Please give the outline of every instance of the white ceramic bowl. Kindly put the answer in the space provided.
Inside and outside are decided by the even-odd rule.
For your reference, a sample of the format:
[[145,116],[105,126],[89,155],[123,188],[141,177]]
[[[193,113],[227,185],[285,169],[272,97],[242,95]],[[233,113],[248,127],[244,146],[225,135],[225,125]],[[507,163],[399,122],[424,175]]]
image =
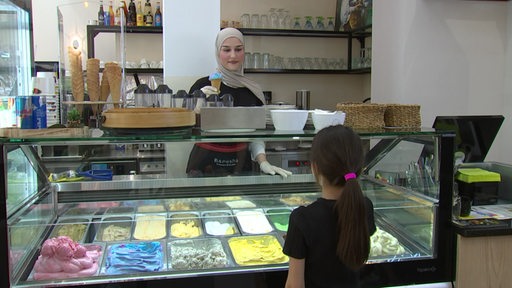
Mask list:
[[319,110],[321,111],[316,110],[312,112],[312,119],[315,130],[320,130],[328,126],[342,124],[344,124],[346,114],[344,112],[340,111],[331,112]]
[[272,121],[276,130],[303,130],[304,127],[308,118],[309,110],[271,110],[271,115]]

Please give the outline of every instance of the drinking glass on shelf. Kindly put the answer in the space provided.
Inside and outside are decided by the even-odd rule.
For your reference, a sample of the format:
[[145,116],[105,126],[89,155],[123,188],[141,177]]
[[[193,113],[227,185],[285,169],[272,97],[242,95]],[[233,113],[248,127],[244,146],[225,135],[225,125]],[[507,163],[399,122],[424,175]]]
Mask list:
[[312,22],[312,16],[306,16],[304,17],[305,19],[304,30],[313,30],[314,28]]
[[286,11],[282,8],[279,8],[277,14],[278,12],[278,29],[286,29],[285,24]]
[[308,70],[314,69],[313,59],[309,57],[305,57],[304,60],[303,69]]
[[324,19],[324,17],[322,16],[316,16],[317,20],[315,28],[317,30],[325,30]]
[[302,28],[300,22],[300,17],[294,17],[294,20],[293,29],[297,30],[301,30]]
[[242,14],[240,18],[241,26],[243,28],[250,28],[250,15],[247,13],[243,13],[245,14]]
[[260,28],[260,18],[259,14],[252,14],[250,18],[250,24],[251,28]]
[[292,17],[290,15],[289,11],[284,11],[285,14],[284,19],[284,29],[292,29]]
[[270,28],[273,29],[278,29],[279,27],[279,17],[276,11],[276,8],[270,8],[269,12],[269,16]]
[[261,63],[261,68],[266,69],[270,69],[270,54],[268,53],[263,53],[262,56],[262,61],[261,59],[262,65]]
[[247,68],[253,68],[254,66],[253,61],[253,57],[251,53],[249,52],[245,52],[244,59],[244,67]]
[[252,54],[253,62],[253,68],[258,69],[262,68],[262,64],[261,66],[262,61],[262,57],[261,53],[257,52],[255,52]]
[[270,24],[269,19],[267,14],[261,14],[260,17],[260,27],[264,29],[266,29],[270,28]]
[[334,17],[327,17],[328,21],[328,26],[327,24],[326,30],[330,31],[334,31],[335,27],[334,26]]

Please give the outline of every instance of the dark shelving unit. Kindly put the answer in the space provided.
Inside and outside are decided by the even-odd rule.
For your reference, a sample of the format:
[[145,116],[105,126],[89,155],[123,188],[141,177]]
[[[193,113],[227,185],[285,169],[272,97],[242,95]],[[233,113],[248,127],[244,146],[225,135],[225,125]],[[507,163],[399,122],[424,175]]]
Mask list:
[[[289,37],[307,37],[330,38],[344,38],[348,40],[347,63],[347,69],[341,70],[327,70],[321,69],[316,70],[294,69],[245,69],[244,72],[249,73],[293,74],[366,74],[371,72],[371,68],[352,69],[352,42],[354,38],[359,41],[362,48],[365,48],[365,39],[371,37],[372,33],[371,26],[365,26],[353,31],[330,31],[308,30],[269,29],[238,28],[246,36],[266,36]],[[87,25],[87,49],[89,58],[94,58],[95,52],[94,38],[101,33],[121,33],[121,26],[116,26]],[[123,28],[126,33],[157,34],[163,33],[163,27],[145,26],[140,26],[130,27],[127,26]],[[163,73],[163,69],[159,68],[155,69],[151,68],[150,69],[128,68],[124,71],[128,73],[137,73],[141,74],[154,73]]]
[[[95,38],[98,34],[103,33],[121,33],[121,26],[114,26],[92,25],[87,25],[87,46],[88,58],[94,58],[95,52]],[[124,26],[124,31],[127,33],[153,34],[163,34],[163,27],[145,26]]]

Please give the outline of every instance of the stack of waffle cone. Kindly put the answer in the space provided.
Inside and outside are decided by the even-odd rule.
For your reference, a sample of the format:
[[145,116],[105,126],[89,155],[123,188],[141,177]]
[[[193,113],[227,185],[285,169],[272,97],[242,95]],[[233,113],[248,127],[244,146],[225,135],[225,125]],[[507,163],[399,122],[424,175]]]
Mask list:
[[[89,101],[96,102],[100,100],[100,84],[99,75],[100,63],[99,59],[89,58],[86,63],[86,68],[87,74],[86,78],[87,88],[89,96]],[[92,110],[95,116],[97,115],[98,109],[98,104],[95,103],[91,105]]]
[[112,100],[115,108],[119,108],[119,104],[121,99],[121,95],[122,73],[122,68],[118,64],[113,62],[105,63],[104,76],[102,77],[107,77],[111,95]]
[[[72,47],[68,47],[68,56],[70,65],[71,75],[71,83],[73,96],[75,101],[80,102],[84,101],[84,84],[82,64],[82,59],[80,51],[76,50]],[[78,110],[81,112],[82,108],[82,105],[77,105]]]

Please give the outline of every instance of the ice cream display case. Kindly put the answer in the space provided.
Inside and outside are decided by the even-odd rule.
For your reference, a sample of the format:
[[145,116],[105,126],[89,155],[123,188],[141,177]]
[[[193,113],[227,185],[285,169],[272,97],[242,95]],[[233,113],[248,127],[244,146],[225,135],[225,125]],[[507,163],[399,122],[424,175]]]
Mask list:
[[[28,287],[85,285],[105,287],[113,283],[122,283],[123,287],[218,287],[240,287],[241,283],[250,287],[282,287],[286,278],[288,257],[282,253],[290,211],[301,205],[307,205],[320,196],[319,189],[310,173],[294,174],[287,178],[262,174],[258,170],[238,175],[211,177],[189,177],[185,172],[186,163],[168,161],[182,157],[184,147],[200,143],[217,143],[264,141],[268,149],[275,143],[290,142],[311,143],[315,131],[286,132],[269,130],[225,134],[192,130],[192,133],[151,135],[105,136],[86,138],[2,138],[0,143],[2,152],[1,179],[1,268],[6,266],[0,287]],[[377,287],[452,281],[454,260],[453,234],[451,230],[451,203],[452,199],[454,134],[430,129],[410,130],[358,131],[368,152],[365,170],[360,180],[364,192],[373,202],[378,230],[372,237],[370,259],[361,274],[362,287]],[[137,144],[148,141],[163,143],[176,149],[166,149],[166,161],[184,169],[169,169],[163,174],[114,175],[110,178],[94,178],[94,173],[74,175],[75,171],[62,178],[52,178],[40,158],[42,147],[54,145],[73,145],[77,146]],[[88,157],[83,157],[84,166]]]

